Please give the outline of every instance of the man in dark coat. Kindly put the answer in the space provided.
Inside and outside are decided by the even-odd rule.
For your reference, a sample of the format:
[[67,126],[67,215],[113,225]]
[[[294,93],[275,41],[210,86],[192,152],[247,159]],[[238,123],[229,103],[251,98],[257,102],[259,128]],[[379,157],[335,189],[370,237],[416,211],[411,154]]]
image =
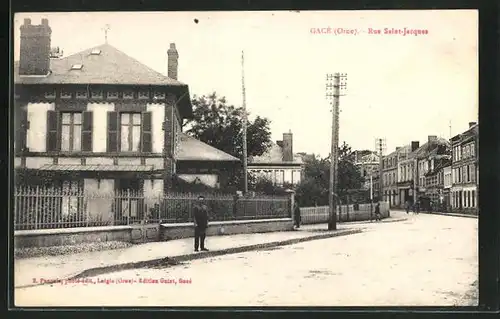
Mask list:
[[380,221],[381,219],[380,207],[380,203],[377,203],[375,209],[375,215],[376,221]]
[[301,219],[300,208],[300,207],[297,200],[295,200],[294,207],[294,222],[295,226],[297,229],[300,228]]
[[208,208],[204,202],[204,197],[199,195],[198,202],[194,207],[194,215],[195,235],[195,239],[194,246],[196,252],[200,247],[202,251],[209,251],[205,247],[206,230],[208,226]]

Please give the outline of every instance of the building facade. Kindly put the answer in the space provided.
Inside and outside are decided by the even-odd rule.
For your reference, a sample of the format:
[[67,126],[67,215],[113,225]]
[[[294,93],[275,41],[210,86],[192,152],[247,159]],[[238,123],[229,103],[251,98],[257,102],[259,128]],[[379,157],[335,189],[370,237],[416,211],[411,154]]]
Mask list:
[[[110,194],[116,191],[136,191],[150,197],[160,196],[171,187],[172,177],[182,168],[184,175],[217,176],[214,185],[218,185],[229,174],[227,167],[240,165],[239,160],[199,141],[194,142],[182,133],[182,121],[193,116],[188,85],[177,81],[178,52],[172,43],[168,51],[168,76],[156,72],[108,44],[100,45],[66,57],[50,57],[52,32],[47,19],[42,19],[41,25],[32,25],[30,19],[26,19],[21,27],[20,60],[14,63],[15,103],[15,156],[16,182],[21,185],[60,186],[70,192],[76,189],[94,193]],[[101,202],[99,207],[94,207],[93,211],[106,211]],[[204,152],[199,152],[201,144]]]
[[401,161],[406,160],[410,149],[407,145],[403,147],[397,147],[395,151],[386,156],[384,156],[382,166],[383,173],[382,174],[382,185],[383,200],[390,203],[390,207],[401,207],[400,197],[398,191],[398,176],[399,172],[398,167],[398,163]]
[[451,196],[452,180],[452,176],[451,161],[449,161],[449,164],[443,168],[444,183],[443,184],[443,199],[444,197],[443,211],[447,212],[451,210]]
[[452,210],[459,212],[478,213],[478,193],[479,159],[478,155],[479,141],[479,130],[477,122],[470,122],[468,130],[451,138],[452,156],[452,166],[451,164],[452,174],[451,201]]
[[374,200],[382,199],[381,193],[380,172],[380,156],[376,152],[368,150],[357,150],[353,152],[354,160],[354,164],[360,172],[362,177],[364,178],[363,189],[371,191],[373,196]]
[[430,135],[427,142],[416,151],[417,167],[417,198],[420,202],[421,209],[429,211],[438,209],[441,202],[444,180],[442,169],[450,159],[450,142],[446,139],[438,137],[434,135]]
[[412,141],[405,154],[397,163],[398,170],[397,179],[397,188],[399,199],[399,203],[400,207],[404,207],[406,202],[413,203],[414,191],[414,177],[417,172],[416,166],[417,166],[416,158],[417,154],[416,152],[419,147],[420,143],[419,141]]
[[257,178],[264,178],[270,181],[276,186],[291,185],[298,185],[301,181],[304,165],[303,154],[293,154],[293,134],[289,132],[287,133],[283,133],[283,139],[272,144],[269,150],[261,156],[257,156],[249,158],[249,162],[247,167],[249,175],[251,174]]

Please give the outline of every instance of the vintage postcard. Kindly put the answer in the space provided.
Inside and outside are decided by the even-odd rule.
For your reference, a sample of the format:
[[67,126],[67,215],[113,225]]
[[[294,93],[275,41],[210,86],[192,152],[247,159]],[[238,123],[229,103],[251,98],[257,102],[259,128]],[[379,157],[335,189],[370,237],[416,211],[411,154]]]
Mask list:
[[16,307],[102,306],[165,307],[190,306],[462,306],[478,304],[478,146],[478,12],[470,10],[391,11],[133,12],[16,13],[14,29],[14,150],[15,182],[12,214],[15,243],[14,270],[14,297]]

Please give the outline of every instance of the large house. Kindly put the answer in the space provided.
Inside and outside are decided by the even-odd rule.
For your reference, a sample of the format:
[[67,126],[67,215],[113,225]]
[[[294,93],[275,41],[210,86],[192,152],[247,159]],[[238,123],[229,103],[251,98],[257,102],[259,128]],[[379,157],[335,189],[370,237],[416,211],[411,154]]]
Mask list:
[[478,207],[479,161],[479,128],[477,122],[470,122],[468,130],[451,138],[452,156],[452,167],[451,165],[452,175],[451,200],[452,210],[462,212],[467,212],[478,213]]
[[225,182],[233,169],[240,167],[239,159],[183,134],[182,121],[193,116],[188,85],[177,80],[179,54],[174,43],[168,50],[168,77],[140,63],[107,43],[64,57],[51,58],[51,29],[47,19],[42,19],[41,25],[32,25],[30,19],[26,19],[21,27],[20,58],[14,65],[16,138],[15,143],[15,164],[18,184],[31,185],[56,184],[70,190],[77,189],[99,194],[125,190],[142,192],[147,196],[159,196],[170,189],[174,175],[192,181],[197,181],[217,186]]
[[277,186],[282,186],[287,184],[296,185],[300,183],[304,165],[303,156],[300,154],[293,154],[293,134],[289,132],[287,133],[283,133],[283,139],[272,144],[270,148],[263,155],[259,156],[250,157],[247,168],[249,173],[253,175],[257,178],[264,178],[270,181]]
[[431,210],[430,204],[432,203],[436,204],[440,202],[440,196],[442,196],[444,181],[442,169],[446,166],[447,161],[451,158],[450,153],[450,142],[446,139],[438,137],[434,135],[430,135],[427,142],[420,147],[416,152],[417,168],[417,194],[421,204],[421,208],[425,210]]
[[401,205],[400,201],[400,197],[398,193],[398,164],[399,162],[407,159],[408,154],[410,150],[410,146],[406,146],[402,147],[397,147],[395,151],[383,157],[382,166],[382,188],[383,200],[390,203],[390,207],[398,207]]
[[417,151],[419,147],[420,143],[419,141],[412,141],[410,145],[409,152],[405,158],[398,161],[397,188],[399,199],[398,199],[400,207],[404,207],[406,202],[413,203],[414,197],[414,177],[416,174],[416,159]]

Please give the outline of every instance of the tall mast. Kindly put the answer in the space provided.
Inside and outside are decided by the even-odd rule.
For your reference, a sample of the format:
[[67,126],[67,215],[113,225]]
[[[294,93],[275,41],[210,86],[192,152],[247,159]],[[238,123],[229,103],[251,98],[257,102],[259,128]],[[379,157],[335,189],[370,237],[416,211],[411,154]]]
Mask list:
[[243,158],[244,180],[244,193],[246,194],[248,191],[248,181],[247,160],[248,156],[247,155],[247,122],[246,99],[245,81],[244,74],[244,52],[242,51],[242,95],[243,119]]

